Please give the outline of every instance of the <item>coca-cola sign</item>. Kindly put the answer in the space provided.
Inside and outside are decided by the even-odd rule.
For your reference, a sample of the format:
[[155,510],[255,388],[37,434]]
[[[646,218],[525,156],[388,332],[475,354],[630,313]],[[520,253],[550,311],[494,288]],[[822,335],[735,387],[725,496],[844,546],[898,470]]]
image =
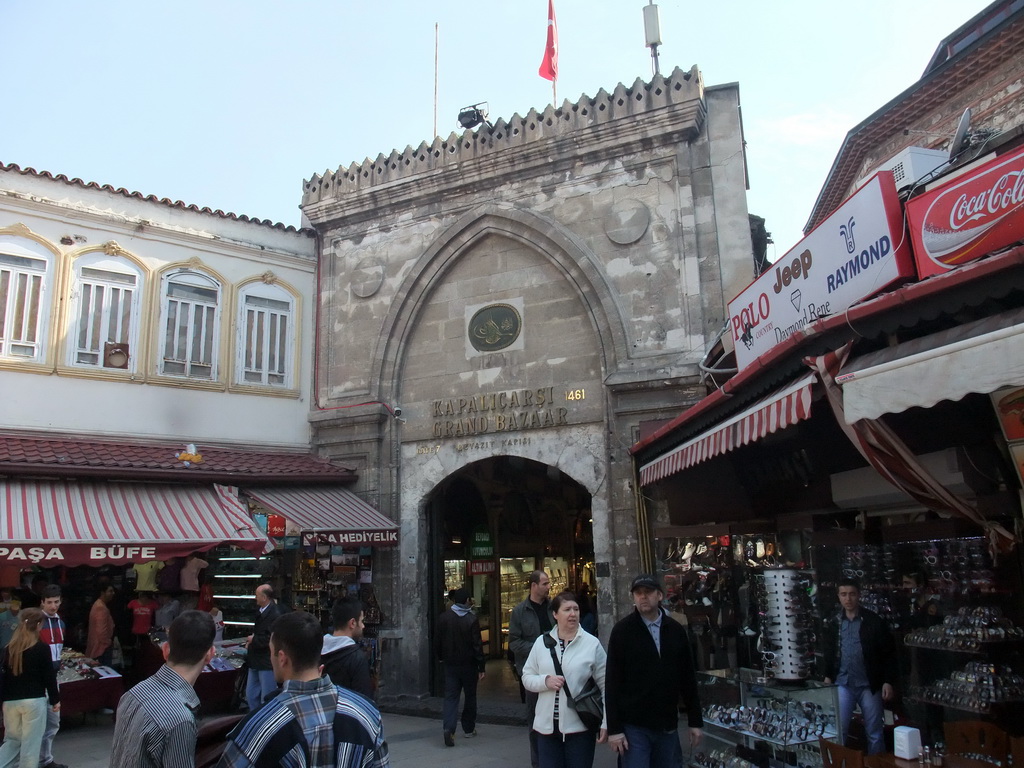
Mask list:
[[1024,238],[1024,147],[1013,153],[995,158],[964,176],[960,176],[908,202],[907,209],[919,276],[923,278],[950,270]]

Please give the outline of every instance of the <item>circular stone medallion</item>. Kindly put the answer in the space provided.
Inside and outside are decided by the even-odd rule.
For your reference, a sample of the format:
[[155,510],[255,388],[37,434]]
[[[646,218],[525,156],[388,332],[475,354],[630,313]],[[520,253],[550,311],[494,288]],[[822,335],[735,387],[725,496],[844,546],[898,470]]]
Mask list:
[[482,308],[475,313],[469,322],[468,333],[470,343],[477,350],[483,352],[491,352],[507,348],[517,340],[522,328],[522,320],[518,311],[510,304],[494,304]]
[[650,212],[645,204],[635,199],[628,199],[617,202],[613,205],[605,220],[605,232],[609,239],[618,244],[623,245],[634,243],[640,239],[647,230],[650,220]]
[[384,265],[379,258],[371,256],[365,256],[357,264],[351,275],[351,288],[356,297],[367,298],[375,294],[381,287],[384,276]]

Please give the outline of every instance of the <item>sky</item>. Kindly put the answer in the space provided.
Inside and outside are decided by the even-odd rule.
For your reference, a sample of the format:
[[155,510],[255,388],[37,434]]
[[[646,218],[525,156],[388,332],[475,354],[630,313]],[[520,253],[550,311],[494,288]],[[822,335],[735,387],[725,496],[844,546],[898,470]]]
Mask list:
[[[0,0],[4,63],[0,70],[0,162],[297,226],[303,179],[434,138],[435,28],[437,24],[437,134],[459,131],[456,118],[461,107],[487,101],[491,119],[543,108],[552,101],[552,85],[537,74],[546,42],[547,0],[444,2],[325,0],[178,0],[172,3],[107,0],[93,2]],[[768,258],[777,259],[797,242],[846,132],[918,80],[939,41],[989,4],[980,0],[860,0],[854,3],[813,0],[660,0],[662,73],[698,64],[706,85],[738,82],[747,147],[749,212],[763,216],[774,239]],[[641,0],[554,0],[559,34],[558,104],[652,76],[651,52],[645,47]]]

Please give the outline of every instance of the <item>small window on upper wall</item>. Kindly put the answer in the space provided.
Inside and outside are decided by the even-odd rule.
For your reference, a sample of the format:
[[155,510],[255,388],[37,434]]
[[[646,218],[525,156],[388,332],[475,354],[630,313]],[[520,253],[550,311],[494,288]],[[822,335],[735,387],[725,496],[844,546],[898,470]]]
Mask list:
[[238,382],[244,384],[262,385],[284,388],[294,388],[292,372],[295,341],[294,321],[295,301],[292,295],[280,287],[261,283],[253,283],[243,288],[240,296],[239,339],[238,345],[239,357]]
[[136,371],[135,352],[138,346],[143,278],[141,270],[126,258],[97,253],[82,256],[76,259],[73,271],[72,301],[68,350],[71,365]]
[[0,236],[0,358],[42,362],[44,358],[50,307],[49,290],[52,279],[53,255],[37,243],[7,236]]
[[219,282],[204,274],[191,269],[181,269],[170,273],[163,279],[162,313],[162,329],[160,374],[204,380],[217,380],[217,358],[219,347],[220,307],[221,286]]

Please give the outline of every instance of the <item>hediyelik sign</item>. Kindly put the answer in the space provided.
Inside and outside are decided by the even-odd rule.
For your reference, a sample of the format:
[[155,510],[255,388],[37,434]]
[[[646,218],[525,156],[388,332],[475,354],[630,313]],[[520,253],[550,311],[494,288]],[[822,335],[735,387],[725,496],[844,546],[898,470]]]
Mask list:
[[904,235],[901,209],[892,173],[885,170],[875,175],[817,227],[729,303],[729,332],[735,345],[737,365],[741,369],[817,320],[845,311],[856,302],[875,294],[893,283],[913,276],[913,263],[908,240]]

